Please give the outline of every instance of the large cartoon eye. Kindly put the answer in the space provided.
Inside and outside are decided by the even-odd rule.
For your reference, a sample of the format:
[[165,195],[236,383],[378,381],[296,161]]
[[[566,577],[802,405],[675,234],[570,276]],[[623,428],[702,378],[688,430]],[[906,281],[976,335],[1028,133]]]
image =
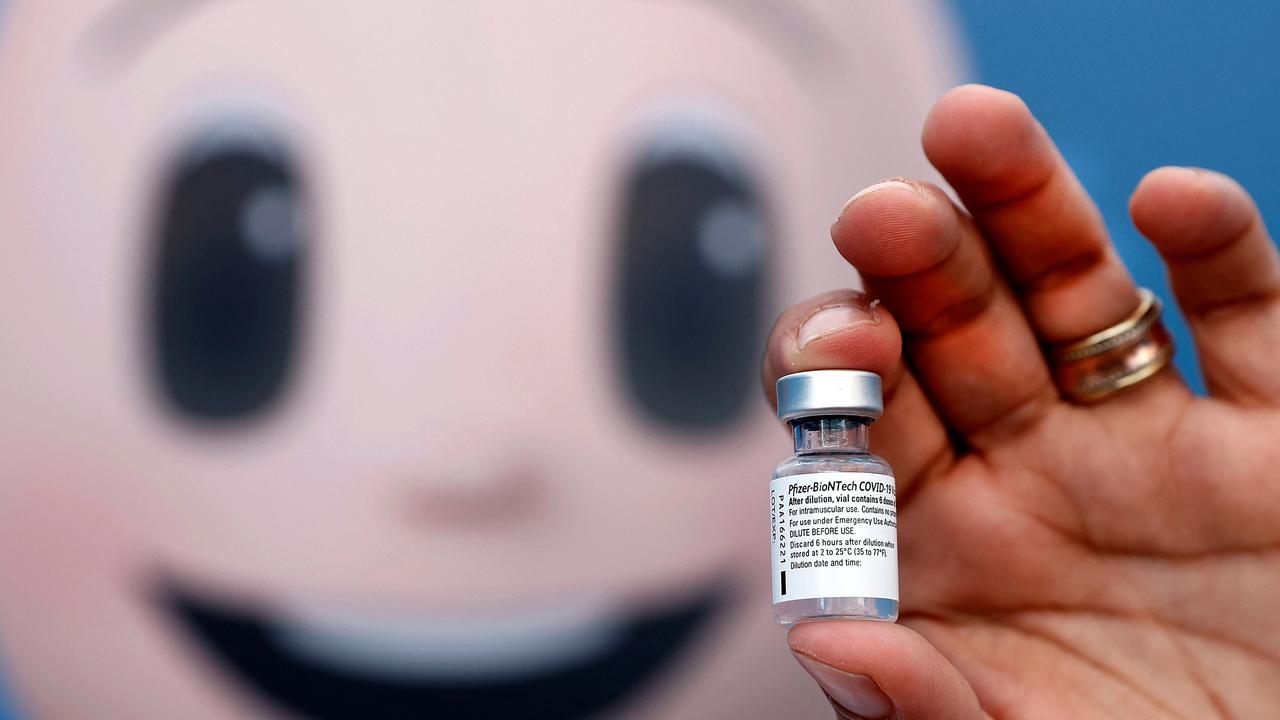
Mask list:
[[685,428],[716,428],[736,419],[752,399],[765,321],[771,231],[759,188],[730,143],[702,126],[675,128],[652,136],[633,162],[624,179],[616,282],[622,367],[633,398],[650,417]]
[[275,134],[241,128],[207,135],[183,149],[162,179],[151,281],[151,337],[160,386],[170,403],[187,416],[207,420],[234,420],[259,412],[280,396],[288,378],[298,342],[301,309],[300,292],[308,250],[303,194],[294,160]]

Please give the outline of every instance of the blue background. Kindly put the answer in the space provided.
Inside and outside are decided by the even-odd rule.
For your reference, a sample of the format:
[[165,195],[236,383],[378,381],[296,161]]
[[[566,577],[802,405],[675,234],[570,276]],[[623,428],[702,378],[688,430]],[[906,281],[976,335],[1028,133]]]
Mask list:
[[[1229,5],[1182,0],[1161,2],[1034,2],[956,0],[953,11],[967,40],[975,79],[1020,93],[1052,134],[1087,188],[1094,194],[1121,251],[1138,280],[1170,299],[1162,265],[1148,244],[1133,229],[1127,216],[1127,198],[1145,171],[1164,164],[1194,165],[1221,170],[1239,179],[1252,193],[1266,216],[1275,217],[1280,209],[1280,187],[1268,161],[1272,151],[1270,119],[1280,114],[1280,72],[1271,52],[1280,23],[1280,3],[1238,2]],[[1185,326],[1170,306],[1170,319],[1180,343],[1178,364],[1197,388],[1202,387]],[[0,683],[0,720],[16,720],[16,714],[5,709],[4,688]],[[1,15],[7,0],[0,0]]]
[[1166,300],[1166,313],[1179,345],[1176,362],[1197,390],[1204,390],[1184,321],[1175,314],[1163,267],[1153,249],[1133,228],[1126,209],[1129,196],[1145,172],[1161,165],[1191,165],[1219,170],[1235,177],[1251,192],[1267,218],[1278,217],[1280,189],[1269,159],[1274,154],[1270,120],[1280,114],[1280,71],[1273,52],[1280,23],[1280,3],[1252,2],[1208,3],[1183,0],[1157,2],[1020,2],[985,0],[955,0],[953,9],[968,46],[976,80],[1019,93],[1060,145],[1079,177],[1098,202],[1120,251],[1139,283],[1158,291]]

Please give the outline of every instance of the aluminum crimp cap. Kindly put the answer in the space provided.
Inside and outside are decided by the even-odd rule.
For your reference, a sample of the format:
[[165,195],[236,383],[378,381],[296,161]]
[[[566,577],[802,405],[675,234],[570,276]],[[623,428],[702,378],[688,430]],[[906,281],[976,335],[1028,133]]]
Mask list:
[[817,370],[784,375],[776,383],[777,413],[780,420],[788,421],[811,416],[845,415],[878,418],[883,414],[883,403],[881,379],[876,373],[854,370]]

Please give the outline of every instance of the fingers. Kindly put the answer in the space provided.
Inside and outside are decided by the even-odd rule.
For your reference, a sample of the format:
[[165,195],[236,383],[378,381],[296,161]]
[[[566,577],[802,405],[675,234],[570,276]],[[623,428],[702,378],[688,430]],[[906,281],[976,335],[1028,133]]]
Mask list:
[[913,377],[901,362],[901,337],[893,317],[864,294],[849,289],[825,294],[790,307],[778,320],[771,333],[764,361],[763,376],[766,396],[776,404],[774,385],[779,377],[788,373],[821,369],[860,369],[879,373],[883,382],[886,411],[872,434],[872,448],[895,468],[900,496],[905,497],[914,482],[929,471],[945,468],[951,457],[950,444],[944,427]]
[[1185,168],[1167,167],[1153,171],[1142,180],[1130,201],[1130,210],[1136,227],[1157,246],[1168,267],[1172,286],[1194,335],[1207,384],[1212,394],[1237,401],[1280,402],[1280,375],[1275,372],[1275,359],[1280,350],[1280,258],[1252,199],[1234,180],[1216,172]]
[[904,330],[907,357],[933,404],[946,423],[981,448],[1026,427],[1057,399],[1038,343],[1008,285],[998,271],[974,224],[937,188],[923,183],[892,181],[873,186],[850,201],[831,230],[837,249],[859,270],[870,289],[887,304]]
[[798,661],[815,679],[836,708],[838,717],[907,720],[980,720],[984,716],[975,693],[956,668],[919,634],[902,625],[861,621],[824,621],[799,624],[789,632],[789,644]]
[[781,375],[808,370],[849,368],[875,372],[883,378],[885,390],[900,373],[901,338],[893,318],[865,294],[850,290],[836,290],[789,307],[778,319],[771,332],[764,361],[764,378],[766,394],[775,404],[774,384]]
[[1135,285],[1110,242],[1101,215],[1041,125],[1018,96],[985,86],[969,85],[953,89],[936,104],[926,121],[922,141],[927,157],[953,187],[994,252],[1041,339],[1052,343],[1082,338],[1121,321],[1139,305]]

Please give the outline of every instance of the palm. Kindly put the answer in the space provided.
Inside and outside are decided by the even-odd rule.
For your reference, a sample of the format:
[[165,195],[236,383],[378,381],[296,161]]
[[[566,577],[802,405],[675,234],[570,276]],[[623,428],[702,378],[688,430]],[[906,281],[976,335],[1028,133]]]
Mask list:
[[[832,231],[835,242],[888,312],[851,293],[830,294],[787,311],[775,329],[766,363],[766,380],[785,372],[824,367],[865,367],[883,373],[890,396],[873,444],[899,471],[902,623],[927,639],[955,669],[913,669],[869,650],[899,644],[919,667],[933,662],[917,640],[863,623],[826,623],[793,632],[794,649],[874,679],[892,699],[898,717],[969,717],[973,698],[994,718],[1153,717],[1267,717],[1280,699],[1280,410],[1280,386],[1268,364],[1280,351],[1280,262],[1247,196],[1222,176],[1171,169],[1152,174],[1134,196],[1134,219],[1166,257],[1175,291],[1194,331],[1212,398],[1195,398],[1171,370],[1096,406],[1082,407],[1058,399],[1040,345],[1079,338],[1113,324],[1134,308],[1134,290],[1091,205],[1038,126],[1011,95],[964,87],[941,101],[925,131],[925,149],[973,214],[957,210],[940,190],[919,182],[884,186],[851,202]],[[959,671],[955,698],[911,697],[929,684],[911,677]],[[825,322],[808,323],[823,308],[837,308]]]
[[[1280,536],[1280,509],[1260,505],[1268,477],[1264,457],[1230,438],[1262,432],[1261,424],[1269,424],[1270,437],[1280,437],[1275,419],[1250,418],[1202,399],[1189,404],[1152,399],[1143,403],[1152,419],[1135,428],[1131,414],[1056,408],[1037,430],[979,456],[964,458],[948,473],[925,484],[903,509],[905,624],[919,631],[945,653],[973,684],[987,712],[998,718],[1091,717],[1262,717],[1280,703],[1280,635],[1274,622],[1275,596],[1259,590],[1259,578],[1280,578]],[[1235,522],[1225,520],[1226,505],[1234,506]],[[1236,462],[1250,457],[1253,468]]]

